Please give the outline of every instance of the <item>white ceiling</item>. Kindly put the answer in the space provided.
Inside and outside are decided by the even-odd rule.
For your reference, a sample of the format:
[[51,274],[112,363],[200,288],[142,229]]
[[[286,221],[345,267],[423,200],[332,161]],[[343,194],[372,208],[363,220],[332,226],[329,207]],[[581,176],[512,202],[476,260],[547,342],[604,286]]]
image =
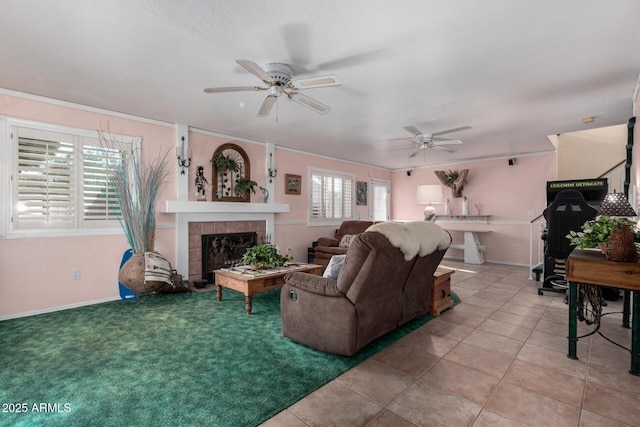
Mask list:
[[[226,134],[393,169],[402,169],[474,159],[516,155],[554,150],[546,135],[626,123],[632,114],[632,95],[640,69],[640,2],[636,0],[304,0],[3,0],[0,7],[0,87]],[[321,116],[283,97],[268,118],[255,117],[266,92],[203,93],[204,87],[262,85],[254,75],[237,65],[235,59],[249,59],[260,65],[276,61],[292,65],[297,77],[336,73],[343,86],[305,90],[305,94],[333,108],[329,114]],[[463,126],[471,128],[446,136],[464,140],[455,153],[427,150],[410,159],[413,149],[389,150],[395,147],[409,146],[410,142],[390,139],[412,136],[402,127],[413,126],[431,133]],[[595,115],[595,123],[584,125],[582,118]]]

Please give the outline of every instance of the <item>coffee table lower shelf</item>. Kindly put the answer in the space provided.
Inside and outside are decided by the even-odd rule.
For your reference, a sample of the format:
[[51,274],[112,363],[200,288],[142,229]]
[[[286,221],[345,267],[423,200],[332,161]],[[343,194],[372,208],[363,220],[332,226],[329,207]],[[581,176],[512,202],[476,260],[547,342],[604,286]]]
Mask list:
[[322,275],[322,266],[313,264],[302,264],[298,267],[272,273],[268,273],[254,276],[235,271],[225,270],[214,270],[217,298],[217,302],[222,301],[222,289],[223,287],[243,293],[245,296],[245,306],[246,314],[250,315],[252,311],[252,296],[258,293],[281,288],[285,285],[284,276],[289,273],[296,272],[305,272],[311,274],[318,275]]

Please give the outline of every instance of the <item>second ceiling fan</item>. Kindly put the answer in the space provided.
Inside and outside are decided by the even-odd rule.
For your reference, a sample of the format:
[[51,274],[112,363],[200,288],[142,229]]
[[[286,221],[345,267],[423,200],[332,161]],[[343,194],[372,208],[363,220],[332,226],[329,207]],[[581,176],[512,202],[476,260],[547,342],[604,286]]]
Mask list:
[[[408,139],[414,143],[408,146],[394,148],[397,149],[415,148],[415,151],[409,155],[409,159],[415,157],[421,150],[430,149],[445,151],[450,152],[455,152],[456,148],[449,147],[449,145],[455,145],[462,144],[464,141],[457,139],[451,139],[439,137],[439,135],[470,129],[469,126],[458,127],[434,133],[426,133],[413,126],[405,126],[404,129],[413,134],[413,138]],[[392,140],[403,140],[408,138],[395,138]]]
[[279,97],[284,94],[293,101],[323,115],[330,111],[330,107],[299,92],[300,90],[341,85],[339,78],[334,74],[312,77],[294,79],[292,67],[283,63],[270,63],[261,67],[251,60],[239,59],[235,61],[241,66],[262,80],[267,86],[212,87],[204,89],[204,93],[218,93],[242,91],[269,91],[258,110],[257,117],[267,116]]

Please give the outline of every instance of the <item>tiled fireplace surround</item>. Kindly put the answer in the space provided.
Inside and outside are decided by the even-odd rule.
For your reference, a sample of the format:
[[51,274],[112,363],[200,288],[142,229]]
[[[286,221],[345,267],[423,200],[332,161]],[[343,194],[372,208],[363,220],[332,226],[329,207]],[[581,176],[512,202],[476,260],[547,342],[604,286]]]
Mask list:
[[289,204],[260,203],[208,202],[184,201],[165,201],[163,212],[167,213],[176,214],[176,242],[175,267],[179,273],[187,276],[190,281],[202,279],[201,267],[202,251],[201,235],[206,234],[248,232],[256,232],[258,241],[263,241],[267,235],[274,236],[274,230],[275,214],[289,212]]
[[202,235],[247,232],[253,232],[257,233],[257,242],[264,242],[266,239],[266,221],[207,221],[205,222],[188,222],[189,242],[188,256],[189,262],[189,269],[188,277],[191,282],[202,279]]

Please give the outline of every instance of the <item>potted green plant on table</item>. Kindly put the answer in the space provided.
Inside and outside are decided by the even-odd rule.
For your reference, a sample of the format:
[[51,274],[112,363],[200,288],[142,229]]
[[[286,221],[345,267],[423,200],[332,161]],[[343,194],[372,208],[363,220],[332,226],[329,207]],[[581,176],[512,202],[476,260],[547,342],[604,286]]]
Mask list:
[[[626,218],[601,215],[594,219],[586,222],[581,227],[582,231],[572,231],[566,236],[570,241],[571,245],[577,246],[581,249],[585,249],[598,247],[607,258],[616,261],[632,261],[635,255],[635,260],[637,260],[638,252],[640,252],[640,232],[637,228],[637,223]],[[629,252],[633,252],[631,248],[635,249],[635,254]]]
[[240,265],[249,265],[253,270],[262,269],[271,269],[285,265],[285,263],[289,261],[288,257],[279,254],[275,246],[268,244],[259,244],[247,250],[241,260]]

